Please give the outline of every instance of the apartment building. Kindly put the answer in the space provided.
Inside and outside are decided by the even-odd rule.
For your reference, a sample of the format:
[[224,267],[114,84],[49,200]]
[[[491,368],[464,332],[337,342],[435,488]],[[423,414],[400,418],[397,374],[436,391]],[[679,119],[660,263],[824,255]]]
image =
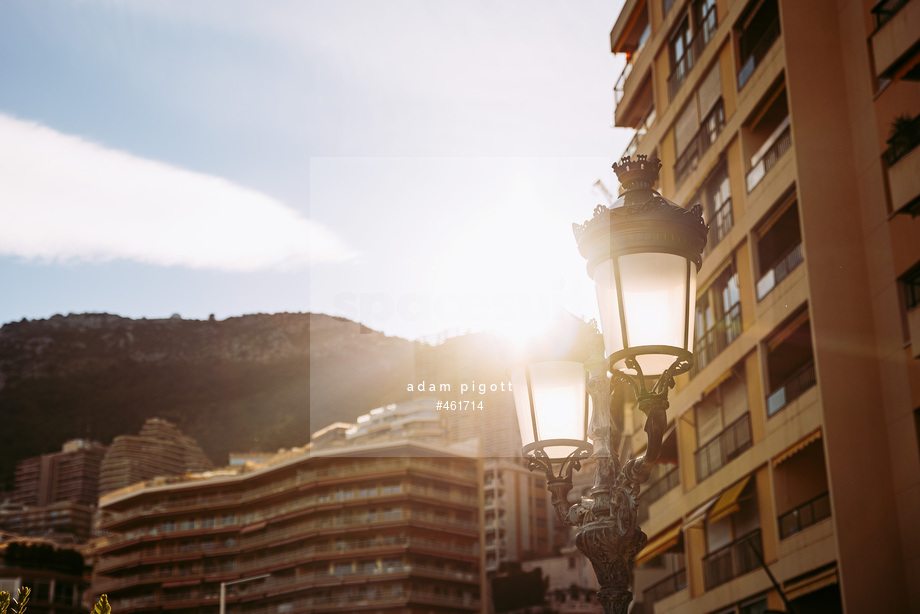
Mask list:
[[31,591],[28,601],[27,611],[31,614],[84,614],[91,606],[82,602],[82,595],[88,584],[88,575],[85,571],[84,558],[77,550],[61,547],[52,542],[39,539],[10,538],[6,535],[0,545],[0,590],[5,591],[16,598],[21,587],[28,587]]
[[[661,462],[643,492],[643,526],[650,543],[637,560],[634,612],[897,612],[920,611],[920,360],[920,147],[920,0],[849,0],[810,2],[791,0],[626,0],[611,32],[611,50],[626,57],[626,67],[615,85],[615,125],[636,130],[626,153],[660,157],[660,193],[683,206],[701,203],[711,230],[698,285],[695,327],[696,364],[671,393],[670,425]],[[645,434],[637,429],[633,452],[640,454]]]
[[543,475],[530,472],[521,460],[491,458],[484,461],[484,503],[485,559],[486,569],[490,574],[499,571],[503,563],[524,561],[537,557],[545,557],[553,553],[568,536],[568,531],[558,526]]
[[0,506],[0,529],[24,536],[41,536],[61,542],[86,542],[91,534],[102,460],[106,452],[106,447],[97,442],[80,439],[66,441],[60,451],[24,459],[17,464],[14,479],[15,486],[11,502]]
[[415,613],[484,611],[479,589],[484,583],[482,509],[482,463],[476,449],[403,440],[323,450],[307,448],[288,451],[255,468],[241,466],[201,475],[156,480],[110,493],[100,498],[101,528],[106,535],[96,546],[93,594],[107,593],[114,611],[120,614],[170,611],[178,614],[217,612],[221,585],[226,585],[228,613],[346,612]]
[[96,503],[100,469],[103,458],[106,452],[106,447],[97,442],[80,439],[65,441],[61,451],[28,458],[19,462],[15,470],[13,502],[28,506],[42,506],[62,501],[70,501],[90,506]]
[[180,475],[189,472],[199,472],[211,469],[213,465],[194,439],[185,435],[171,422],[158,418],[151,418],[146,420],[138,435],[122,435],[115,437],[104,458],[100,469],[98,494],[102,495],[138,482],[160,476]]

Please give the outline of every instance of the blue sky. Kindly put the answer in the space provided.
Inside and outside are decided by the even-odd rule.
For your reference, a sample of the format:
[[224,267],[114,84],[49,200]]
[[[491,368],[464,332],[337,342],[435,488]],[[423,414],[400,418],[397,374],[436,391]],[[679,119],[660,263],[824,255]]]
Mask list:
[[448,328],[531,328],[556,302],[590,317],[591,288],[572,238],[571,222],[586,220],[601,197],[591,188],[596,179],[615,184],[609,164],[621,154],[631,134],[612,127],[612,87],[623,61],[609,54],[608,34],[622,3],[367,1],[230,2],[225,0],[4,1],[0,11],[0,322],[100,310],[132,317],[226,317],[256,312],[311,311],[347,316],[389,333],[416,338]]

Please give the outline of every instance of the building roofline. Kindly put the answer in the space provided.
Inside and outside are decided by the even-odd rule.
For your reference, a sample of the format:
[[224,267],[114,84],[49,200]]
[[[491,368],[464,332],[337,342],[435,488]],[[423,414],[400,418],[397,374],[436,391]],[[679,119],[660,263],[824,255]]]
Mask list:
[[[169,478],[157,478],[138,483],[103,495],[99,500],[99,509],[123,502],[133,497],[150,493],[242,482],[249,479],[254,479],[277,470],[316,458],[371,457],[379,458],[382,452],[392,451],[391,457],[404,456],[478,458],[481,454],[481,446],[478,440],[474,440],[446,445],[433,444],[412,440],[397,440],[379,443],[350,446],[325,450],[313,450],[310,445],[276,454],[275,458],[288,456],[279,462],[268,461],[266,465],[247,472],[226,469]],[[418,454],[411,454],[414,449]]]

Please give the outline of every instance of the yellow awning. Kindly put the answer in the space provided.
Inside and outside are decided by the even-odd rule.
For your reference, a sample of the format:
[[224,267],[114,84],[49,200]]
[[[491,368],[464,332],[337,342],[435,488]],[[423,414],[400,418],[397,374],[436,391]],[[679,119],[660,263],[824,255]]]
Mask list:
[[685,517],[682,528],[686,531],[687,529],[695,527],[703,522],[708,511],[714,504],[718,497],[714,497],[695,510],[689,515]]
[[821,589],[838,583],[837,568],[833,568],[796,582],[790,583],[786,586],[784,591],[787,599],[792,600]]
[[749,475],[726,490],[722,494],[709,514],[709,518],[710,522],[715,522],[739,510],[740,508],[737,501],[741,493],[750,480],[751,476]]
[[677,544],[680,538],[681,525],[677,524],[659,535],[654,539],[650,540],[646,546],[637,556],[635,561],[636,565],[640,565],[657,556],[665,552]]
[[818,430],[785,451],[773,460],[773,464],[774,468],[794,455],[812,443],[820,439],[822,435],[820,430]]

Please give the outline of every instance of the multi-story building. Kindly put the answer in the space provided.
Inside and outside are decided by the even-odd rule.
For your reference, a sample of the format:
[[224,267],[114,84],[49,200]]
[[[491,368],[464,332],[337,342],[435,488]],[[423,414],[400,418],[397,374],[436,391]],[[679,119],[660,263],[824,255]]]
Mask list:
[[41,540],[14,538],[0,543],[0,590],[6,591],[15,599],[21,587],[28,587],[31,591],[28,601],[27,611],[31,614],[74,614],[87,612],[88,607],[82,601],[83,592],[88,585],[83,556],[76,550],[59,547],[53,543]]
[[189,472],[199,472],[211,469],[213,465],[194,439],[183,434],[174,424],[160,418],[151,418],[146,421],[138,435],[122,435],[115,438],[104,457],[100,471],[98,495],[102,495],[138,482],[156,477],[179,475]]
[[66,442],[59,452],[32,457],[18,462],[15,473],[15,488],[11,503],[0,507],[0,529],[24,536],[42,536],[61,542],[69,541],[83,542],[90,538],[98,490],[100,469],[107,448],[97,442],[79,439]]
[[482,463],[475,448],[406,441],[392,441],[345,448],[292,450],[255,469],[238,467],[206,475],[162,479],[113,492],[100,498],[101,528],[108,536],[97,545],[93,593],[107,593],[114,610],[122,614],[169,611],[179,613],[217,612],[221,584],[226,585],[228,612],[290,613],[301,612],[481,612],[483,605],[479,590],[484,583],[482,510]]
[[650,539],[636,576],[636,606],[647,612],[750,612],[788,609],[784,599],[797,611],[894,612],[920,611],[920,458],[920,308],[920,125],[920,0],[859,0],[812,2],[793,0],[626,0],[611,33],[612,51],[628,58],[625,70],[615,86],[615,125],[637,130],[626,152],[661,158],[660,193],[684,206],[701,203],[711,231],[699,277],[695,327],[696,365],[671,394],[669,456],[643,494],[648,516],[642,525]]
[[545,476],[528,471],[521,460],[493,459],[484,460],[484,507],[485,555],[486,570],[490,573],[499,571],[503,563],[523,561],[537,557],[544,557],[552,553],[560,540],[568,535],[557,524],[545,483]]
[[84,505],[96,505],[100,467],[107,448],[97,442],[77,439],[66,442],[59,452],[32,457],[18,462],[15,472],[13,502],[29,506],[42,506],[62,501],[70,501]]
[[19,536],[38,537],[60,544],[82,544],[89,540],[92,534],[96,506],[67,501],[59,501],[52,504],[34,507],[13,503],[0,505],[0,529]]

